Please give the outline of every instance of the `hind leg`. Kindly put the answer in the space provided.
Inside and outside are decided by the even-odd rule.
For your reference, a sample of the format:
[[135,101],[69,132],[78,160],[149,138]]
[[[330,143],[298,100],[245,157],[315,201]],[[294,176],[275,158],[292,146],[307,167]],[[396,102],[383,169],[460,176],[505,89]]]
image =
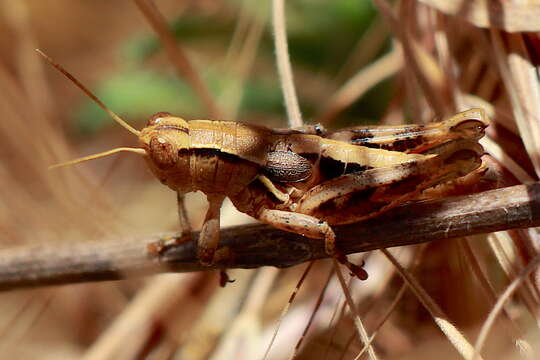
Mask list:
[[303,235],[310,238],[325,240],[325,250],[328,255],[333,257],[346,266],[350,270],[352,274],[363,280],[367,279],[368,275],[366,271],[360,266],[350,263],[344,254],[337,250],[335,244],[335,233],[327,222],[320,220],[312,216],[303,214],[279,210],[264,209],[260,213],[258,219],[275,227],[283,230]]

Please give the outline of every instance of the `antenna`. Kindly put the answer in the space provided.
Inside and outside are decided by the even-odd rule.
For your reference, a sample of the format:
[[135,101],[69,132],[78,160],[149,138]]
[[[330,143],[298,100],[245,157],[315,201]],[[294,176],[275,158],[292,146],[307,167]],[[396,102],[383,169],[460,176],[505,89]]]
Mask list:
[[[135,129],[111,110],[96,96],[71,74],[59,64],[57,63],[51,58],[40,50],[36,48],[36,50],[43,58],[75,84],[80,89],[94,101],[119,124],[132,133],[139,137],[141,132]],[[87,156],[61,163],[50,166],[49,170],[61,167],[70,166],[91,160],[105,157],[120,152],[131,152],[146,156],[147,153],[143,148],[138,148],[120,147],[100,153]]]
[[146,155],[147,153],[143,148],[138,148],[120,147],[100,153],[95,154],[75,159],[65,162],[53,165],[49,167],[49,170],[62,167],[69,166],[77,164],[91,160],[105,157],[116,153],[123,152],[130,152],[137,153],[141,155]]
[[54,67],[69,79],[79,88],[102,108],[106,112],[119,124],[129,131],[137,136],[140,136],[140,132],[131,126],[119,116],[107,107],[103,102],[81,83],[71,74],[59,64],[57,63],[51,58],[40,50],[36,48],[36,52],[37,52]]

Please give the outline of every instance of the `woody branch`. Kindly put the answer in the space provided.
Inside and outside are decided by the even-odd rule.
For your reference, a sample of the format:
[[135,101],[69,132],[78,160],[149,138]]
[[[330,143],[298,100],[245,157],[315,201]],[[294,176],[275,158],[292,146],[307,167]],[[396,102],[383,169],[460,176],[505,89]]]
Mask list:
[[[158,258],[149,254],[147,246],[158,239],[162,234],[141,238],[118,239],[65,245],[23,246],[0,251],[0,290],[60,284],[122,279],[159,273],[203,271],[218,268],[254,268],[264,266],[286,267],[317,259],[325,258],[324,241],[310,239],[291,233],[281,231],[266,225],[257,224],[224,228],[221,232],[221,254],[229,254],[213,267],[205,267],[199,264],[194,243],[190,242],[170,248]],[[518,228],[540,226],[540,182],[529,185],[521,185],[489,191],[472,195],[426,201],[402,206],[374,219],[355,224],[335,227],[339,248],[348,254],[396,246],[408,245],[437,240]]]

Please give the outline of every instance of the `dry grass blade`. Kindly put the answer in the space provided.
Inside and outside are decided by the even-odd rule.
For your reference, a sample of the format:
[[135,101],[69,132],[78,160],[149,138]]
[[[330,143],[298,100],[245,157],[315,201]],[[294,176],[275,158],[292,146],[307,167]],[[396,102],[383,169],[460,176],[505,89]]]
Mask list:
[[345,108],[349,106],[359,99],[362,95],[379,82],[395,74],[403,65],[402,54],[397,46],[394,50],[362,69],[354,76],[347,81],[340,89],[335,92],[322,109],[320,115],[317,116],[319,122],[326,124],[330,122],[342,112]]
[[261,349],[257,340],[260,340],[261,324],[261,311],[279,273],[278,269],[272,268],[264,268],[259,271],[255,277],[250,291],[246,294],[247,296],[241,310],[233,321],[229,325],[225,334],[218,347],[209,358],[215,360],[235,358],[239,353],[249,359],[253,359],[260,355]]
[[371,61],[373,61],[384,47],[388,36],[388,29],[386,25],[379,16],[377,16],[366,31],[357,42],[351,54],[339,71],[335,78],[336,81],[342,82],[347,80],[350,75],[356,73],[360,69],[366,66]]
[[[333,271],[330,271],[322,289],[321,290],[317,298],[314,308],[304,329],[301,336],[296,345],[289,359],[292,360],[297,356],[301,346],[306,337],[307,334],[320,307],[322,303],[324,296],[329,284],[331,279],[332,279]],[[314,262],[310,263],[311,264]]]
[[[343,318],[345,312],[346,302],[343,298],[343,294],[342,291],[339,295],[338,299],[335,304],[334,310],[331,317],[328,325],[328,329],[331,329],[330,334],[331,332],[328,342],[325,347],[325,350],[323,360],[327,360],[330,349],[334,342],[336,335],[339,323]],[[337,320],[332,328],[332,326],[336,317]],[[351,279],[349,286],[352,281]]]
[[516,81],[513,77],[508,64],[509,57],[504,48],[503,40],[499,31],[490,27],[490,33],[496,62],[511,103],[515,119],[517,124],[523,141],[530,157],[535,167],[536,174],[540,175],[540,149],[537,140],[540,139],[540,129],[536,124],[537,120],[534,118],[534,114],[528,112],[522,103],[522,97],[528,98],[527,94],[521,91],[517,86]]
[[359,360],[371,345],[378,333],[380,329],[390,317],[402,299],[404,295],[407,288],[406,284],[403,284],[387,309],[385,313],[382,317],[378,323],[374,328],[371,336],[368,343],[364,345],[362,349],[354,359],[355,360]]
[[[488,235],[488,244],[495,257],[496,260],[508,279],[515,279],[523,265],[520,265],[516,252],[517,248],[508,245],[510,244],[517,245],[521,242],[524,242],[530,239],[519,238],[519,241],[513,241],[510,232],[499,232]],[[525,281],[527,286],[521,287],[519,289],[520,300],[522,301],[529,312],[536,320],[538,323],[540,320],[538,310],[538,302],[537,289],[532,285],[531,280],[527,279]]]
[[426,292],[414,276],[400,265],[396,258],[386,249],[380,249],[388,259],[396,268],[404,280],[419,300],[430,313],[436,323],[452,344],[464,359],[472,359],[474,351],[473,347],[462,334],[451,322],[448,317],[431,297]]
[[540,31],[540,24],[538,20],[540,17],[540,5],[532,1],[526,2],[510,1],[470,0],[418,0],[441,11],[449,15],[457,16],[466,20],[477,26],[486,28],[490,26],[510,32],[521,32],[519,31],[531,32]]
[[[414,37],[411,30],[408,29],[405,22],[400,21],[387,1],[383,0],[375,0],[374,3],[384,16],[397,39],[403,47],[403,52],[405,59],[405,69],[409,69],[414,80],[419,84],[425,98],[431,109],[437,117],[443,117],[451,113],[454,106],[452,99],[447,95],[448,91],[448,81],[444,75],[444,73],[431,54],[427,51],[422,43]],[[400,15],[401,18],[408,18],[407,13]],[[402,9],[408,9],[404,3]]]
[[356,305],[353,300],[342,273],[340,267],[340,265],[334,257],[333,259],[334,269],[345,296],[346,301],[350,311],[353,317],[354,323],[357,331],[364,344],[368,347],[367,350],[370,359],[374,360],[378,358],[372,345],[370,345],[369,336],[360,318]]
[[[167,275],[154,281],[144,288],[122,313],[89,349],[84,356],[84,360],[100,360],[116,358],[133,358],[139,353],[150,338],[155,335],[154,332],[159,329],[167,328],[173,325],[169,322],[174,318],[174,314],[180,311],[187,315],[193,316],[197,309],[192,306],[201,306],[193,302],[190,310],[187,309],[187,297],[195,296],[199,293],[207,293],[217,285],[213,282],[208,281],[209,276],[204,274],[194,274],[192,275]],[[201,284],[208,289],[196,290]],[[125,339],[129,337],[129,346],[126,346]]]
[[[522,35],[507,35],[509,51],[507,58],[508,66],[515,88],[523,114],[523,119],[519,118],[517,113],[514,112],[517,121],[526,121],[531,134],[532,140],[536,146],[533,147],[527,144],[528,154],[533,162],[540,157],[540,147],[538,144],[540,141],[540,85],[538,79],[538,72],[537,65],[533,63],[529,56],[527,48]],[[510,86],[508,81],[505,86]],[[507,91],[514,91],[512,88]],[[515,103],[513,107],[518,107]],[[525,137],[524,133],[521,137]],[[521,127],[518,122],[518,126]]]
[[50,121],[49,115],[52,115],[53,102],[48,84],[46,80],[44,69],[41,63],[32,54],[32,50],[36,48],[37,43],[31,27],[31,21],[28,6],[24,1],[7,3],[6,1],[0,3],[7,20],[19,36],[18,45],[15,50],[18,60],[19,74],[25,90],[33,104],[33,107],[42,111],[45,118]]
[[253,279],[257,274],[257,271],[249,272],[238,270],[232,270],[227,273],[236,282],[231,286],[227,286],[214,292],[212,296],[203,306],[203,311],[185,337],[175,356],[178,358],[183,358],[196,360],[207,359],[215,352],[216,347],[227,334],[231,324],[239,314],[247,296],[251,293],[254,284]]
[[[246,83],[254,64],[256,57],[258,48],[264,33],[267,17],[260,18],[255,15],[248,23],[247,16],[244,14],[245,10],[243,10],[242,16],[238,22],[236,30],[224,62],[224,67],[231,70],[232,85],[227,88],[221,95],[219,100],[222,108],[226,110],[228,118],[233,119],[237,119],[240,108],[241,101],[245,92]],[[242,36],[246,37],[241,45],[239,40]],[[243,9],[247,7],[247,3],[243,2]],[[235,54],[234,58],[231,54]]]
[[446,87],[451,95],[449,101],[453,103],[453,111],[462,111],[469,108],[464,104],[462,92],[458,85],[457,76],[458,78],[457,71],[458,67],[455,60],[452,55],[447,32],[452,30],[448,26],[447,22],[443,15],[433,10],[431,13],[431,19],[433,23],[435,44],[438,63],[445,75],[445,79],[447,83]]
[[272,0],[272,19],[274,34],[274,42],[278,72],[285,102],[290,127],[299,127],[303,125],[303,122],[295,88],[289,55],[287,41],[287,36],[285,20],[285,11],[284,0]]
[[[484,293],[486,298],[492,306],[497,302],[497,296],[493,284],[487,274],[482,268],[480,264],[481,262],[479,258],[473,249],[467,238],[458,240],[460,248],[468,261],[471,267],[472,272],[478,281],[482,290]],[[502,309],[505,317],[505,324],[515,343],[521,340],[522,336],[522,331],[506,309]]]
[[292,304],[302,285],[310,271],[314,263],[312,260],[308,265],[302,274],[291,295],[281,313],[279,317],[278,322],[263,356],[262,359],[265,360],[267,359],[271,349],[273,345],[284,318],[288,312],[290,307]]
[[490,154],[502,164],[504,164],[505,168],[513,174],[517,179],[523,183],[532,183],[534,180],[524,169],[507,154],[501,146],[489,138],[485,137],[487,138],[482,139],[481,143]]
[[221,119],[222,115],[209,90],[201,78],[195,67],[192,64],[183,50],[178,44],[176,40],[169,30],[164,18],[155,5],[151,0],[134,0],[134,1],[161,40],[170,62],[174,65],[180,77],[185,78],[190,84],[197,95],[204,104],[209,114],[212,119]]
[[473,359],[479,359],[479,354],[482,349],[490,330],[494,324],[496,318],[503,309],[506,302],[523,283],[529,276],[540,264],[540,255],[537,255],[517,276],[508,286],[497,300],[497,302],[488,316],[481,329],[474,348],[474,355]]

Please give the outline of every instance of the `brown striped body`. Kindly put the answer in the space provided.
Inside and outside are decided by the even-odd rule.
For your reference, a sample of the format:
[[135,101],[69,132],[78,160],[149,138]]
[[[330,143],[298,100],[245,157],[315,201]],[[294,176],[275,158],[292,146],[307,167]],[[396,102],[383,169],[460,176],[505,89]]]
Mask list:
[[[356,171],[402,163],[406,161],[420,160],[423,156],[357,146],[315,135],[278,131],[263,127],[235,122],[223,121],[196,120],[188,121],[163,113],[153,117],[141,132],[140,141],[148,154],[147,163],[159,180],[174,190],[183,193],[199,190],[207,194],[216,193],[233,196],[250,184],[272,159],[269,154],[290,152],[310,162],[313,167],[323,166],[323,171],[316,171],[302,179],[305,184],[313,185],[330,178]],[[277,182],[289,182],[285,176],[282,180],[278,177],[270,179]]]
[[[197,254],[201,264],[213,264],[219,243],[220,209],[225,197],[229,197],[239,210],[278,228],[316,239],[324,239],[327,254],[344,264],[361,279],[367,279],[367,273],[359,267],[347,261],[346,257],[336,249],[336,237],[330,225],[345,224],[373,217],[403,202],[420,197],[422,192],[471,173],[480,168],[483,149],[477,142],[483,135],[489,120],[482,109],[473,109],[460,113],[445,121],[428,125],[409,125],[398,127],[352,128],[326,135],[323,128],[317,125],[294,130],[273,130],[268,128],[234,122],[201,120],[186,121],[167,113],[156,113],[141,131],[136,130],[106,107],[102,102],[63,68],[44,55],[46,59],[84,91],[118,123],[140,138],[141,148],[118,148],[70,161],[56,166],[65,166],[103,157],[119,152],[130,152],[143,155],[150,169],[161,182],[177,192],[179,220],[182,234],[175,243],[191,238],[189,223],[185,217],[182,193],[201,191],[206,194],[209,205],[197,242]],[[148,246],[151,253],[159,256],[171,245],[166,238]]]
[[[331,134],[327,137],[296,130],[274,130],[265,127],[226,121],[195,120],[189,121],[164,113],[156,114],[141,132],[139,139],[145,152],[148,165],[161,182],[180,194],[199,190],[206,194],[210,204],[198,243],[198,256],[202,263],[212,264],[219,240],[219,209],[225,197],[229,197],[238,210],[275,227],[314,238],[324,238],[328,255],[335,256],[362,279],[366,275],[356,266],[347,262],[335,249],[335,235],[330,226],[355,222],[374,217],[406,201],[419,198],[423,191],[455,180],[480,168],[483,149],[477,142],[488,122],[482,110],[469,110],[441,123],[424,126],[417,125],[394,128],[357,128]],[[347,141],[337,140],[344,135]]]

